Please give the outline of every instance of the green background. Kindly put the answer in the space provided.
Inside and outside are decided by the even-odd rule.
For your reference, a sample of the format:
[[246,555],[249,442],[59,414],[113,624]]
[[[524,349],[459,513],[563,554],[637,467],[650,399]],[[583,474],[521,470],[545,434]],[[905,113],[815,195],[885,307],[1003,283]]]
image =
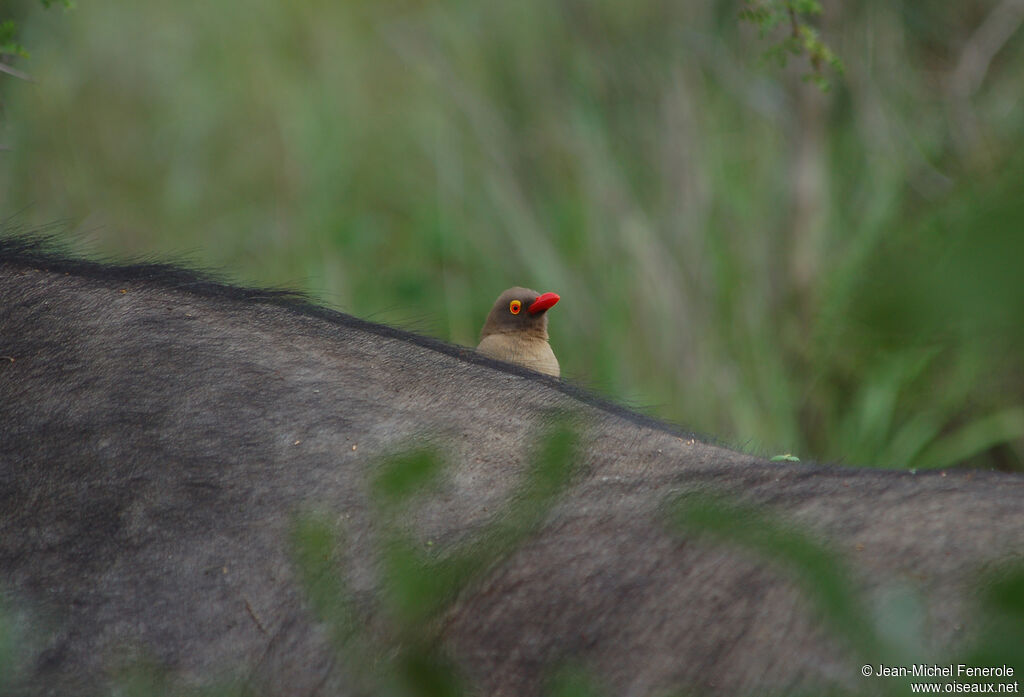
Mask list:
[[2,4],[31,55],[12,61],[35,82],[0,75],[0,215],[12,226],[50,225],[78,251],[110,258],[182,258],[241,282],[296,287],[345,312],[472,346],[494,297],[512,284],[561,293],[562,302],[550,313],[552,342],[565,376],[646,411],[750,451],[891,467],[980,466],[1024,470],[1024,158],[1024,43],[1020,3],[933,0],[828,2],[816,25],[846,67],[827,94],[801,79],[807,60],[766,67],[761,56],[779,37],[737,19],[741,3],[675,0],[464,2],[164,1],[82,0],[71,11],[27,1]]

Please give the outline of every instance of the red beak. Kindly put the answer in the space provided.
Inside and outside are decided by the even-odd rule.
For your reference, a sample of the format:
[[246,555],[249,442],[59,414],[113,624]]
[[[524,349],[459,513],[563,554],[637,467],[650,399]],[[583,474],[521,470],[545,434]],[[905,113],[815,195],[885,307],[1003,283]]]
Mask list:
[[548,292],[539,296],[527,309],[530,314],[534,314],[545,311],[555,305],[560,300],[560,296],[552,292]]

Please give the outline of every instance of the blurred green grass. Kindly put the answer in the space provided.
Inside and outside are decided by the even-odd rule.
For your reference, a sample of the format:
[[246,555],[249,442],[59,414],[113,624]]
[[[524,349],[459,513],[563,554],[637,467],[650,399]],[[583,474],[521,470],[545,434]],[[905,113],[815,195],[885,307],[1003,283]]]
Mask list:
[[245,281],[295,286],[344,311],[470,345],[499,291],[516,284],[560,292],[564,300],[551,314],[552,343],[566,375],[665,418],[755,452],[897,467],[943,467],[958,463],[1020,470],[1024,461],[1024,290],[1016,268],[1024,257],[1021,148],[1024,132],[1018,93],[1024,41],[1012,32],[999,43],[981,29],[993,18],[994,2],[827,2],[820,30],[847,68],[828,96],[798,79],[805,65],[775,72],[758,66],[766,42],[737,20],[738,3],[607,0],[481,4],[462,2],[133,2],[101,0],[47,13],[26,0],[9,5],[32,57],[17,63],[37,81],[0,80],[6,152],[0,152],[0,213],[22,224],[66,222],[66,234],[80,250],[117,256],[182,254]]

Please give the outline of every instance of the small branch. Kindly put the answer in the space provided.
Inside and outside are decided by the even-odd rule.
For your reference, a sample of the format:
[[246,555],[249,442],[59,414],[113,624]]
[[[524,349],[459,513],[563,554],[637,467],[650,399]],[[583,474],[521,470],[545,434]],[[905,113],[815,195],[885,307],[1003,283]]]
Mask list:
[[1005,0],[996,6],[966,42],[957,65],[950,78],[950,88],[953,94],[962,97],[970,96],[979,89],[989,69],[992,60],[1024,21],[1024,0]]
[[12,67],[4,63],[0,62],[0,72],[5,73],[14,77],[30,82],[35,82],[33,78],[28,74]]

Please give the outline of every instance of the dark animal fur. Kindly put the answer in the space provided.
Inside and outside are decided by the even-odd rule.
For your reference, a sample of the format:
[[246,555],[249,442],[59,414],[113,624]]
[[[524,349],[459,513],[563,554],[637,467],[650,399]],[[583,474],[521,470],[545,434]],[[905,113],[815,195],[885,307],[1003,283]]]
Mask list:
[[288,537],[294,514],[310,506],[334,512],[346,533],[346,577],[360,595],[375,588],[373,526],[366,499],[366,476],[378,458],[426,435],[449,446],[453,462],[443,492],[410,514],[413,530],[442,544],[462,538],[492,516],[522,473],[531,434],[551,407],[568,409],[585,422],[584,474],[556,507],[542,531],[458,600],[445,620],[444,641],[481,694],[537,695],[547,669],[566,659],[585,665],[615,695],[648,695],[682,685],[713,694],[763,693],[831,683],[865,686],[845,649],[823,630],[786,574],[747,553],[670,533],[661,507],[669,495],[716,490],[762,505],[812,532],[854,568],[857,586],[869,603],[888,587],[909,584],[921,590],[929,611],[928,635],[936,646],[950,645],[971,609],[970,593],[979,570],[1024,551],[1024,481],[995,473],[917,474],[771,463],[713,446],[558,380],[483,358],[472,351],[319,308],[293,293],[239,288],[166,265],[114,265],[64,258],[33,238],[0,239],[0,593],[29,637],[17,656],[23,672],[15,694],[86,695],[102,690],[124,655],[144,655],[190,685],[229,675],[243,676],[256,691],[284,695],[346,694],[349,684],[296,583]]

